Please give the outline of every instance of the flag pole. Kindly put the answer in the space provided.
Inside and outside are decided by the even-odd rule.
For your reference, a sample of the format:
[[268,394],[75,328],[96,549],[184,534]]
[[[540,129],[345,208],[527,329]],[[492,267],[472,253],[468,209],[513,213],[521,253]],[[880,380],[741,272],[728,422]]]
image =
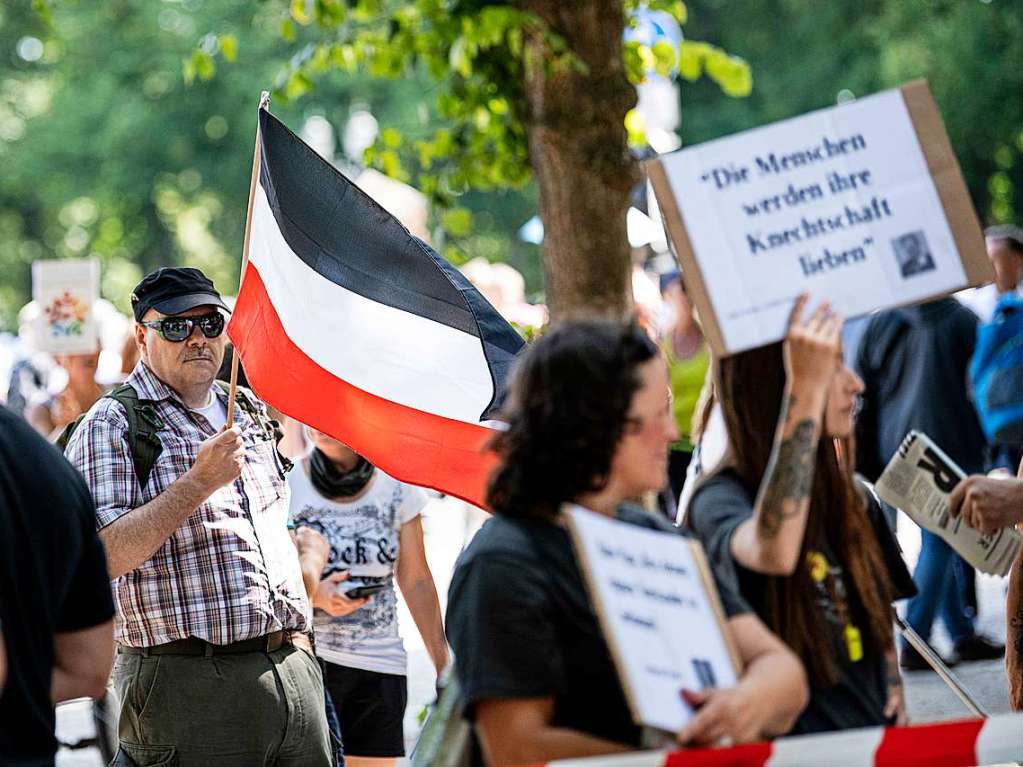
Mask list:
[[[259,177],[260,161],[260,139],[258,118],[249,192],[246,221],[244,234],[243,253],[239,282],[239,295],[244,278],[249,258],[250,237],[254,198]],[[226,425],[229,429],[233,425],[239,364],[239,357],[237,348],[233,348],[226,419]],[[267,109],[270,99],[270,95],[268,91],[261,91],[258,110]]]

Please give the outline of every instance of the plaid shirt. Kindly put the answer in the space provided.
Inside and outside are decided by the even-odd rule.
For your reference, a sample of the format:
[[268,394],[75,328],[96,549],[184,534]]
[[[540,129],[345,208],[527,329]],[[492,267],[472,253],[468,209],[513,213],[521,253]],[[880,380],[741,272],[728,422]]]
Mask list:
[[[289,492],[274,444],[244,410],[235,407],[235,424],[241,429],[246,458],[240,478],[218,490],[202,503],[147,561],[113,582],[117,610],[116,639],[125,646],[148,647],[192,636],[217,644],[226,644],[283,629],[306,630],[312,620],[295,549],[287,529]],[[140,362],[127,380],[141,399],[153,400],[165,427],[157,433],[164,447],[144,488],[139,486],[127,440],[128,422],[122,406],[111,398],[100,398],[74,432],[65,454],[84,476],[96,503],[99,530],[157,497],[194,465],[201,443],[216,432],[202,415],[187,408],[177,394]],[[226,404],[226,393],[215,384],[212,393]]]

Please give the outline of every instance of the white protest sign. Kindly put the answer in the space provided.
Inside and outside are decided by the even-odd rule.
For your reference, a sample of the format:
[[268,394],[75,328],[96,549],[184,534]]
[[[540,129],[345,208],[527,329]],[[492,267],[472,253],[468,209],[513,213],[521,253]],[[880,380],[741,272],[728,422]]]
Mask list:
[[718,354],[730,354],[782,339],[794,298],[803,291],[830,302],[847,317],[939,296],[993,279],[978,221],[926,82],[917,83],[696,146],[653,160],[647,167],[689,290],[700,312],[709,341]]
[[54,354],[88,354],[99,350],[98,332],[92,308],[99,294],[99,263],[94,259],[76,260],[51,260],[37,261],[32,264],[33,298],[40,306],[40,315],[35,328],[35,342],[39,350]]
[[678,535],[624,523],[576,506],[566,506],[564,510],[582,569],[635,721],[641,724],[672,732],[681,730],[694,713],[680,696],[681,689],[699,690],[708,687],[732,687],[737,681],[738,657],[730,641],[719,599],[699,543]]

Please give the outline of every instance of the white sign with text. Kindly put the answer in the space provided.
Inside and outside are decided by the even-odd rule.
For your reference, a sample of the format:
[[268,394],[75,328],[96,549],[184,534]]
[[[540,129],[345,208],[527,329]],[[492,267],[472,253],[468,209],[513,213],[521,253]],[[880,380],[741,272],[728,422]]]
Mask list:
[[724,615],[699,543],[677,534],[653,530],[621,522],[577,506],[564,507],[576,551],[636,723],[672,732],[681,731],[694,712],[681,698],[680,690],[733,686],[737,680],[735,655],[726,636]]
[[804,291],[828,301],[847,318],[948,293],[968,285],[967,273],[902,90],[894,90],[692,147],[658,159],[670,192],[662,185],[657,191],[677,214],[680,224],[672,234],[678,249],[678,230],[683,230],[713,311],[723,351],[733,353],[781,339],[795,296]]

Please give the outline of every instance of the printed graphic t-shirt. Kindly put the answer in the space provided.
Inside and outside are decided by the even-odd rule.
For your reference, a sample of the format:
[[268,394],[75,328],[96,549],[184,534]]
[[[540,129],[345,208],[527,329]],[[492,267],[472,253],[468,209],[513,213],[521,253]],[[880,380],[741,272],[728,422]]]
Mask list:
[[314,623],[318,655],[330,663],[380,673],[404,675],[406,671],[406,654],[398,631],[396,594],[394,588],[394,571],[398,559],[401,527],[420,514],[427,501],[425,491],[397,480],[376,468],[364,494],[351,502],[341,503],[325,498],[317,492],[307,474],[306,462],[302,461],[288,474],[291,491],[291,522],[293,526],[308,526],[320,532],[330,544],[330,554],[323,575],[343,570],[349,571],[351,580],[360,580],[367,584],[383,582],[388,588],[375,594],[365,606],[346,616],[333,617],[320,610],[315,610]]

